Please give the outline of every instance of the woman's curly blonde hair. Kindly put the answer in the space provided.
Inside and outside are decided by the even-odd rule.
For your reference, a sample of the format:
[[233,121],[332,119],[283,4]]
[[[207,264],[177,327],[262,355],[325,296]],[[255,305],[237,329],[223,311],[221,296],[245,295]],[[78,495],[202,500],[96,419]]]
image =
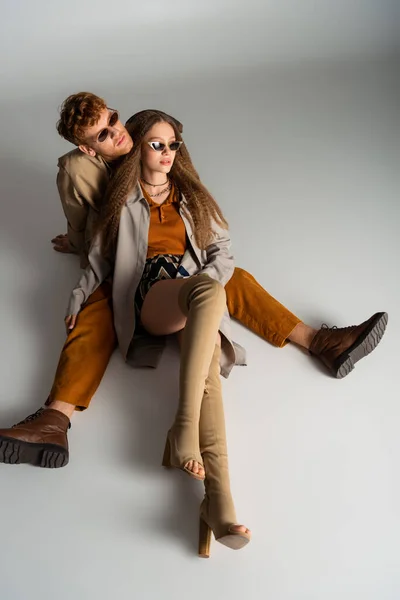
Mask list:
[[[102,203],[95,232],[101,236],[101,246],[103,255],[107,257],[114,256],[119,227],[121,211],[129,195],[141,178],[141,151],[144,138],[148,132],[156,123],[165,122],[170,124],[174,130],[176,140],[181,140],[182,125],[174,118],[161,111],[155,110],[145,110],[136,114],[126,123],[126,127],[132,138],[134,143],[132,150],[124,157],[116,169],[110,182]],[[188,210],[188,217],[191,221],[196,242],[201,249],[205,249],[212,241],[212,226],[213,222],[224,228],[228,228],[228,224],[223,215],[218,205],[201,181],[193,165],[187,147],[183,144],[177,153],[169,176],[186,199]]]

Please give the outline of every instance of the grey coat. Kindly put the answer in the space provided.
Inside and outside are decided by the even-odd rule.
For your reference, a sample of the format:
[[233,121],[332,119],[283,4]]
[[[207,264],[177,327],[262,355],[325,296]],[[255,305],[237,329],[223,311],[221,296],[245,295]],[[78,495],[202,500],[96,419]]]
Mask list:
[[[112,274],[113,280],[113,298],[114,322],[120,349],[126,361],[136,366],[157,366],[165,339],[147,335],[134,336],[135,322],[134,297],[146,263],[150,218],[150,209],[138,183],[124,205],[121,213],[115,261],[113,266],[101,256],[99,235],[93,240],[88,258],[89,264],[72,292],[66,315],[78,314],[83,304],[94,291]],[[214,224],[214,240],[205,250],[201,250],[196,244],[188,214],[187,203],[182,194],[179,211],[186,227],[188,245],[176,277],[187,277],[200,272],[205,273],[225,286],[233,274],[234,268],[234,260],[230,250],[229,232]],[[228,377],[234,364],[246,364],[245,349],[231,341],[229,313],[226,309],[219,328],[222,335],[221,374]]]

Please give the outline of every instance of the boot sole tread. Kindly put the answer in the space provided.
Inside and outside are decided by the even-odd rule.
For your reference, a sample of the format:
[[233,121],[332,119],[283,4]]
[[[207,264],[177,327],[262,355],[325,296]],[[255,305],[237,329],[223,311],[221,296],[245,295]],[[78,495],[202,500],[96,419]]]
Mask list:
[[60,468],[67,465],[69,461],[69,455],[68,451],[61,447],[53,444],[36,444],[14,440],[10,438],[0,437],[0,463],[9,464],[30,464],[35,466],[39,466],[43,468]]
[[385,332],[388,320],[388,313],[379,313],[376,319],[348,350],[343,353],[336,361],[334,371],[335,378],[341,379],[345,377],[353,370],[356,363],[374,350],[381,340]]

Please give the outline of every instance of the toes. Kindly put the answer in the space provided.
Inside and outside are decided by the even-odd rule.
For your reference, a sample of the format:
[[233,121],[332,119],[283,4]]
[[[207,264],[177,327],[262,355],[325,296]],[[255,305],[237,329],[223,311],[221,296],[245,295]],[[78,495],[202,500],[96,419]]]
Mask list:
[[202,465],[196,461],[192,460],[187,463],[186,463],[185,467],[186,469],[194,474],[201,476],[199,477],[204,477],[205,475],[204,469]]
[[196,473],[201,476],[203,477],[205,476],[205,472],[204,468],[200,463],[196,462],[195,463],[197,469]]
[[230,527],[230,530],[234,532],[250,534],[252,532],[244,526],[242,525],[234,525]]
[[197,462],[193,460],[190,460],[185,466],[186,469],[196,474],[197,474],[199,469],[198,468],[199,466]]

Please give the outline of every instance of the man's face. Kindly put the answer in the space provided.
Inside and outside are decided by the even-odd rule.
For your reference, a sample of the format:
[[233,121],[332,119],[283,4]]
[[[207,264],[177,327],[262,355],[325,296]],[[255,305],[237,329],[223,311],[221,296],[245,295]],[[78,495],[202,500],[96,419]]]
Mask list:
[[132,139],[124,126],[119,119],[118,113],[111,109],[106,108],[101,112],[100,117],[97,123],[91,127],[86,128],[84,134],[84,143],[79,146],[80,150],[91,156],[98,154],[108,161],[113,161],[126,154],[132,149],[133,145]]

